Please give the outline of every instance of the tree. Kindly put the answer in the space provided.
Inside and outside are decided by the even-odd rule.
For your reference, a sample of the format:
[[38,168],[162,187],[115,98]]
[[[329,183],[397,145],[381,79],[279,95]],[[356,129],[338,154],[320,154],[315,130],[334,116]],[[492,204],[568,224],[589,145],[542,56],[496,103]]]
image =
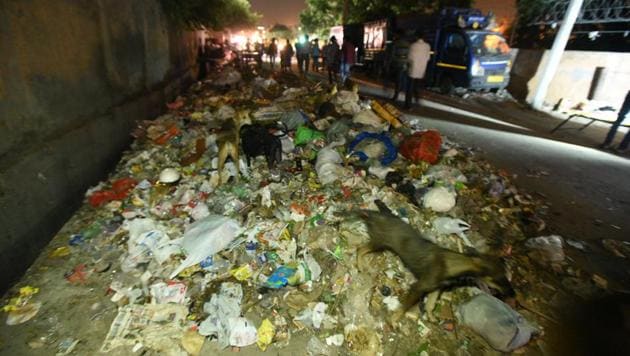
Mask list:
[[472,0],[397,0],[393,1],[383,0],[307,0],[305,9],[300,14],[300,19],[301,25],[307,33],[326,34],[331,27],[342,24],[342,17],[344,5],[344,1],[348,1],[348,16],[347,23],[362,23],[367,21],[385,18],[392,16],[414,13],[433,13],[443,7],[451,6],[462,7],[470,7]]
[[270,35],[278,39],[292,39],[294,38],[294,34],[292,30],[287,26],[282,24],[275,24],[269,31]]
[[215,30],[219,30],[228,27],[254,25],[261,16],[251,11],[250,4],[248,0],[160,0],[164,12],[174,23],[192,29],[199,29],[203,27]]

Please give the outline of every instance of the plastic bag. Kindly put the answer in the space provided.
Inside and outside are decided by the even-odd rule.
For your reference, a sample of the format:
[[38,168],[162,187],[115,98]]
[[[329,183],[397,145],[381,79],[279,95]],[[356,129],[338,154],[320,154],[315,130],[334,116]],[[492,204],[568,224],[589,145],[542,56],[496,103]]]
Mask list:
[[334,142],[336,141],[341,142],[345,142],[345,138],[348,133],[350,129],[348,125],[342,120],[338,120],[331,124],[326,133],[326,138],[328,142]]
[[264,352],[268,346],[272,343],[275,332],[275,327],[269,319],[264,319],[258,329],[257,336],[257,344],[259,348]]
[[359,94],[353,91],[340,90],[337,94],[331,101],[336,107],[337,112],[341,114],[346,114],[353,115],[361,111],[361,107],[359,104]]
[[447,212],[455,206],[456,202],[456,194],[443,187],[434,187],[429,190],[423,197],[423,206],[437,212]]
[[439,132],[432,130],[421,132],[417,132],[410,136],[404,139],[399,148],[402,155],[414,163],[418,163],[424,161],[433,164],[437,163],[442,142]]
[[369,109],[365,110],[359,112],[353,116],[353,122],[359,124],[371,126],[380,129],[384,129],[387,125],[387,123],[373,111]]
[[460,219],[456,219],[445,217],[438,217],[433,220],[432,224],[439,234],[457,234],[464,242],[468,246],[472,247],[473,245],[464,233],[466,231],[470,228],[470,225],[464,221]]
[[199,334],[206,336],[216,336],[221,347],[229,346],[231,333],[230,320],[239,317],[241,310],[241,303],[243,295],[241,284],[227,282],[222,283],[218,294],[213,294],[209,302],[205,303],[203,308],[205,313],[210,314],[204,321],[199,324]]
[[332,349],[319,340],[316,336],[312,336],[306,346],[306,351],[309,356],[327,356],[331,354]]
[[170,276],[170,278],[174,278],[183,270],[204,260],[206,257],[211,256],[224,249],[241,233],[241,225],[235,220],[223,216],[211,215],[190,225],[184,234],[181,244],[181,246],[188,256]]
[[305,126],[300,126],[296,132],[294,143],[297,146],[303,145],[316,140],[324,139],[325,135],[321,132],[316,130],[311,129]]
[[341,165],[343,161],[340,155],[333,147],[333,145],[329,145],[318,152],[315,168],[321,183],[325,185],[333,182],[339,178],[343,174],[343,169]]
[[457,312],[459,321],[471,328],[480,335],[494,348],[500,351],[509,352],[514,350],[526,344],[530,339],[532,335],[538,332],[536,328],[529,324],[520,314],[498,299],[486,294],[479,294],[469,301],[459,306]]
[[300,110],[294,110],[286,112],[281,115],[280,120],[285,125],[288,130],[295,130],[309,121],[309,117]]
[[542,257],[551,262],[561,262],[564,260],[565,256],[563,249],[563,240],[561,236],[555,235],[551,235],[549,236],[543,236],[530,239],[526,241],[525,245],[530,248],[538,250],[542,255]]
[[129,232],[128,248],[127,255],[123,261],[122,266],[123,270],[129,271],[134,268],[137,264],[148,262],[152,257],[160,264],[164,262],[169,258],[171,254],[179,252],[180,248],[180,240],[171,240],[168,235],[164,232],[165,228],[159,225],[151,219],[135,219],[128,222],[125,227]]
[[230,86],[235,84],[241,81],[242,77],[242,76],[238,71],[234,70],[231,70],[227,71],[221,72],[217,79],[213,82],[214,85],[221,86]]
[[229,319],[228,327],[230,331],[229,334],[229,343],[231,346],[242,347],[248,346],[256,343],[257,339],[257,330],[251,322],[245,318],[241,317]]

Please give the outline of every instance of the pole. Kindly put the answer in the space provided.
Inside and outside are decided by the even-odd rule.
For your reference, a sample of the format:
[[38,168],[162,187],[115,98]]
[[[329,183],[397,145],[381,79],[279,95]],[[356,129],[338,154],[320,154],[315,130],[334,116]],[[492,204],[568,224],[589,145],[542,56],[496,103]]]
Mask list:
[[574,25],[581,9],[584,0],[571,0],[564,18],[559,30],[556,36],[547,61],[543,69],[537,86],[535,90],[532,102],[532,107],[538,110],[542,109],[542,106],[548,90],[548,88],[557,70],[563,53]]
[[349,0],[344,0],[343,6],[342,19],[342,25],[346,25],[348,20],[349,10]]

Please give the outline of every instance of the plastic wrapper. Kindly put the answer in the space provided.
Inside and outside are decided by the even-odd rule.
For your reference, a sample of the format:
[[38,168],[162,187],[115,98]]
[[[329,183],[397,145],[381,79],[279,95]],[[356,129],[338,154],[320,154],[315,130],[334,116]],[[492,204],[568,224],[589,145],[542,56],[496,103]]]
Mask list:
[[259,348],[264,352],[268,346],[272,343],[275,332],[275,327],[272,322],[268,319],[264,319],[261,324],[257,331],[257,344]]

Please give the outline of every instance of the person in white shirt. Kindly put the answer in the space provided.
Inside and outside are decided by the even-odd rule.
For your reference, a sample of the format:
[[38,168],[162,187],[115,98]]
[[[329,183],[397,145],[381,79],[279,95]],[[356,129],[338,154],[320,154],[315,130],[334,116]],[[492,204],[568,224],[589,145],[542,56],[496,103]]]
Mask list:
[[406,85],[405,104],[404,108],[409,109],[411,105],[411,98],[416,95],[419,90],[423,85],[426,72],[427,65],[430,58],[430,45],[423,40],[424,34],[417,31],[416,36],[417,40],[409,46],[408,63],[409,61],[408,74],[408,79]]

